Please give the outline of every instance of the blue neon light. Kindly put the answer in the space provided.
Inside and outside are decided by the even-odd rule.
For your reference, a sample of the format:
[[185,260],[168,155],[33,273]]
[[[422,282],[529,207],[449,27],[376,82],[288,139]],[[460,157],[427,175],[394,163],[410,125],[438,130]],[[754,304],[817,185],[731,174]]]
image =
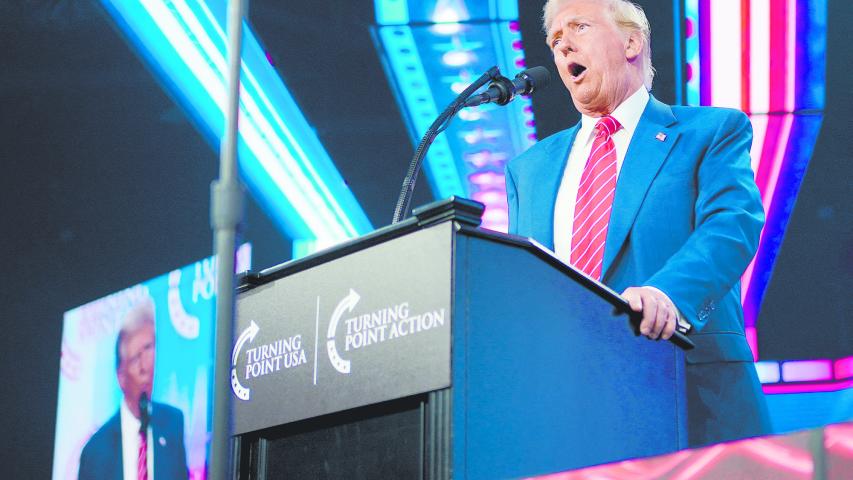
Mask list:
[[[385,48],[389,68],[398,75],[392,77],[395,81],[395,91],[400,101],[405,105],[404,114],[410,134],[415,142],[424,134],[439,112],[431,86],[419,54],[418,47],[411,28],[406,26],[380,28],[379,33]],[[453,155],[446,135],[440,135],[435,140],[428,154],[425,164],[427,175],[433,192],[439,199],[454,195],[466,196],[467,192],[453,162]]]
[[[481,2],[459,0],[405,1],[409,24],[389,23],[387,11],[392,8],[402,8],[399,0],[376,0],[378,49],[382,52],[383,60],[414,143],[418,141],[441,109],[452,101],[460,91],[490,67],[497,65],[505,76],[511,77],[525,68],[521,36],[517,23],[518,3],[510,0],[492,0]],[[465,195],[486,204],[483,225],[489,228],[506,231],[507,217],[503,168],[506,161],[524,151],[536,141],[531,101],[522,97],[504,108],[487,105],[461,111],[443,134],[437,137],[426,160],[425,169],[435,197],[442,198],[451,195]]]
[[[319,248],[368,232],[373,227],[280,78],[268,61],[262,48],[248,25],[245,25],[241,84],[239,156],[241,174],[254,196],[280,229],[291,238],[311,240]],[[185,109],[206,138],[218,149],[224,126],[225,21],[227,4],[225,0],[212,0],[206,3],[176,1],[128,2],[116,0],[102,0],[103,4],[163,83]]]

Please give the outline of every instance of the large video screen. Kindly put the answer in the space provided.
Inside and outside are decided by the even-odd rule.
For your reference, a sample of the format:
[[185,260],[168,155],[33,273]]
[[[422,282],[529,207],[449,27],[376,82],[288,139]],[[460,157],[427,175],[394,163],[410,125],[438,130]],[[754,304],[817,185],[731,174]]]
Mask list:
[[[208,258],[70,310],[64,313],[53,471],[53,479],[102,478],[137,478],[141,469],[146,470],[147,478],[182,478],[201,479],[206,477],[206,459],[210,436],[213,362],[214,354],[215,262]],[[250,245],[242,245],[237,254],[237,272],[249,269]]]

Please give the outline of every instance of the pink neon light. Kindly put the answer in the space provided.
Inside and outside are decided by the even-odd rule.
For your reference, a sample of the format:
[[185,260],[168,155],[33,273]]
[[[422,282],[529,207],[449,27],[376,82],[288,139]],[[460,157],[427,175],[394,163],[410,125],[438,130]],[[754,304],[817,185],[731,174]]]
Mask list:
[[826,383],[794,384],[790,385],[782,384],[763,385],[762,388],[765,394],[803,393],[812,392],[830,392],[837,391],[853,387],[853,380],[846,380],[846,381]]
[[502,203],[505,204],[506,202],[503,198],[503,193],[495,190],[491,190],[487,191],[483,191],[477,192],[472,194],[472,198],[477,201],[487,205],[497,205]]
[[769,170],[769,175],[762,199],[767,213],[771,212],[773,198],[781,167],[784,161],[794,115],[790,114],[784,114],[782,121],[782,127],[779,135],[775,153],[772,163]]
[[845,379],[853,377],[853,357],[848,357],[836,360],[834,366],[834,375],[837,380]]
[[468,178],[471,183],[481,188],[485,188],[488,187],[504,189],[505,187],[505,178],[503,174],[490,171],[483,171],[471,174]]
[[[642,459],[638,459],[533,477],[527,480],[647,480],[667,478],[673,480],[697,480],[711,478],[746,478],[811,479],[815,471],[815,461],[809,446],[810,431],[782,436],[769,436],[719,444],[693,450],[684,450],[672,454]],[[829,468],[843,469],[845,464],[834,462],[842,458],[853,458],[853,422],[826,426],[823,430],[823,440]],[[836,478],[830,474],[829,478]]]
[[[755,174],[757,174],[762,154],[762,150],[765,143],[768,119],[767,115],[752,115],[750,119],[753,129],[753,141],[750,154],[751,158],[751,166]],[[750,262],[741,278],[741,297],[742,303],[744,303],[750,288],[752,278],[755,264],[755,256]],[[748,340],[754,356],[757,361],[758,353],[757,342],[755,338],[750,339],[748,335]],[[750,95],[751,102],[755,102],[755,94]],[[751,60],[755,61],[754,53]],[[763,238],[763,228],[761,235]]]
[[[769,109],[770,63],[770,12],[769,0],[752,0],[750,4],[750,30],[749,34],[750,42],[749,48],[750,64],[750,92],[749,96],[751,113],[767,113]],[[763,146],[763,142],[758,144]]]
[[716,463],[716,461],[723,453],[725,449],[725,445],[721,444],[710,447],[704,452],[698,455],[687,467],[672,478],[672,480],[689,480],[697,477],[709,467]]
[[750,152],[752,170],[756,176],[760,165],[768,127],[768,115],[750,115],[750,122],[753,128],[753,141]]
[[833,379],[832,368],[832,362],[829,360],[802,360],[800,361],[787,361],[782,363],[782,375],[783,381],[788,382],[828,381]]
[[494,226],[496,224],[506,224],[508,219],[508,215],[506,210],[491,206],[484,211],[483,217],[483,223]]
[[764,139],[761,145],[757,145],[759,156],[755,169],[755,179],[762,198],[762,202],[764,202],[765,196],[768,195],[767,188],[768,171],[778,145],[779,139],[779,132],[781,128],[781,117],[777,115],[768,115],[766,118],[766,125]]
[[829,425],[824,428],[824,445],[828,452],[832,454],[843,454],[849,458],[853,458],[853,423]]
[[777,0],[770,3],[770,83],[769,112],[784,112],[787,96],[785,90],[787,83],[786,73],[788,69],[786,64],[788,57],[785,51],[788,46],[787,39],[787,0]]
[[704,478],[711,478],[707,475],[713,473],[713,467],[725,459],[740,454],[754,459],[761,464],[794,474],[798,478],[810,478],[814,468],[813,460],[807,451],[778,444],[769,439],[762,438],[742,441],[726,444],[721,444],[710,447],[698,455],[698,460],[694,457],[685,469],[672,477],[673,480],[688,480]]
[[796,38],[797,14],[796,10],[797,0],[787,0],[787,36],[786,34],[787,47],[785,50],[787,54],[786,69],[786,93],[785,102],[786,112],[791,113],[795,111],[795,92],[796,62],[797,40]]
[[[617,464],[624,472],[614,472],[613,469],[606,469],[607,476],[616,476],[622,479],[629,480],[655,480],[660,478],[665,474],[675,469],[679,464],[692,456],[692,453],[688,451],[683,451],[661,457],[642,460],[623,461]],[[606,466],[600,467],[604,473]],[[622,475],[614,475],[618,473],[625,473]]]
[[757,331],[756,326],[749,326],[745,328],[745,334],[747,341],[753,354],[753,361],[758,361]]
[[741,39],[740,45],[741,49],[741,79],[740,83],[741,95],[741,104],[740,108],[747,113],[751,113],[750,95],[751,93],[751,27],[751,12],[749,0],[740,0],[740,17]]
[[695,454],[687,449],[675,453],[657,457],[623,461],[617,463],[595,466],[577,470],[532,477],[527,480],[605,480],[656,480],[662,478],[667,474],[671,472],[681,463],[692,458]]
[[812,475],[814,466],[810,453],[799,449],[790,448],[783,445],[774,443],[770,440],[766,439],[755,439],[755,440],[744,442],[738,445],[741,449],[745,450],[754,457],[762,460],[768,464],[778,466],[787,470],[804,475]]
[[729,2],[711,1],[709,5],[709,12],[711,17],[709,42],[711,42],[710,54],[712,84],[711,104],[715,106],[734,108],[741,108],[741,84],[742,80],[741,69],[741,54],[743,38],[741,27],[741,7],[740,2],[728,1]]

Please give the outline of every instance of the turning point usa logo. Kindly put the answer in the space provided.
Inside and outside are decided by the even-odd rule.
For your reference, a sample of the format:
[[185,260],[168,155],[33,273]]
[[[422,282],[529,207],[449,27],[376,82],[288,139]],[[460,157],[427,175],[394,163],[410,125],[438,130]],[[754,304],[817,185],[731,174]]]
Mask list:
[[343,351],[347,352],[408,336],[417,334],[445,325],[446,313],[444,308],[413,315],[411,314],[409,302],[403,302],[387,306],[368,313],[342,319],[345,314],[350,314],[361,299],[360,295],[351,288],[348,295],[341,300],[336,307],[330,320],[327,335],[327,351],[331,363],[338,372],[348,375],[351,371],[351,361],[342,357],[337,347],[337,338],[339,333],[343,333]]
[[[247,349],[245,371],[241,370],[244,380],[260,377],[276,372],[293,368],[308,363],[303,345],[301,333],[278,339],[270,343]],[[261,328],[252,320],[250,325],[240,334],[232,352],[231,384],[234,394],[240,399],[246,401],[250,399],[251,393],[250,389],[241,384],[237,369],[237,365],[243,345],[253,342]]]

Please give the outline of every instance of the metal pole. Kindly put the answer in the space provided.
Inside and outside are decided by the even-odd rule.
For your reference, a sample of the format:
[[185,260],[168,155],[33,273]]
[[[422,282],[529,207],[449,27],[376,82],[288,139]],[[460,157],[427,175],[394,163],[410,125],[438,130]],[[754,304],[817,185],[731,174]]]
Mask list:
[[217,260],[216,279],[217,283],[213,413],[212,436],[209,461],[209,479],[222,480],[233,477],[231,443],[230,400],[230,377],[231,361],[230,356],[233,333],[235,294],[235,254],[236,234],[243,215],[243,188],[238,178],[237,151],[240,79],[242,41],[242,23],[244,16],[244,0],[228,0],[227,30],[228,46],[227,107],[225,114],[226,126],[220,150],[220,178],[211,183],[211,225],[214,232],[214,248]]

